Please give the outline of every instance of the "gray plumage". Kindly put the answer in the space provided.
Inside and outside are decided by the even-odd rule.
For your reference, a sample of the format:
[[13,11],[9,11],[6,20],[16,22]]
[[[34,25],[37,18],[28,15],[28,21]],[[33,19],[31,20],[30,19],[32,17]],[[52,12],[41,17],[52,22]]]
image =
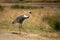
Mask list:
[[12,22],[12,24],[17,23],[18,23],[22,24],[25,19],[28,19],[23,17],[25,16],[22,15],[18,17]]

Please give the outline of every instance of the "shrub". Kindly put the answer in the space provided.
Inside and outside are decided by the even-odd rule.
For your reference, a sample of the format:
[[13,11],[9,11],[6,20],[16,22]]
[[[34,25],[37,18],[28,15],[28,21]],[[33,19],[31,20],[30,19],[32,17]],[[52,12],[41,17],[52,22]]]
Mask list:
[[54,28],[56,31],[60,31],[60,21],[56,20],[54,24]]
[[0,11],[3,11],[4,9],[4,7],[0,5]]
[[43,21],[49,22],[47,23],[56,31],[60,31],[60,20],[59,16],[46,16],[48,17],[43,17]]
[[11,8],[16,9],[34,9],[38,8],[38,7],[26,6],[21,5],[23,6],[16,5],[12,5],[14,6],[11,6]]
[[19,9],[21,7],[18,5],[14,5],[10,7],[14,9]]
[[24,6],[21,6],[21,9],[24,9]]

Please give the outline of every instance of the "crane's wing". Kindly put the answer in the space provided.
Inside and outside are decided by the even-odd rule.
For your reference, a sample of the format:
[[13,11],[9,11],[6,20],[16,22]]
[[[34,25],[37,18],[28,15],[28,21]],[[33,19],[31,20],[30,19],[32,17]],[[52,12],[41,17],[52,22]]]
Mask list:
[[20,15],[22,16],[18,16],[12,23],[13,24],[19,22],[23,22],[23,20],[28,18],[28,16],[24,15]]

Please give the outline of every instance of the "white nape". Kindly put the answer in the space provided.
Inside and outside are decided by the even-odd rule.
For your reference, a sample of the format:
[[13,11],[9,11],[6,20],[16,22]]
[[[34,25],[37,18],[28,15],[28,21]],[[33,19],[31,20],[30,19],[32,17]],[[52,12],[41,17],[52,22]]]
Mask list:
[[27,17],[29,16],[24,15],[24,17],[28,18]]

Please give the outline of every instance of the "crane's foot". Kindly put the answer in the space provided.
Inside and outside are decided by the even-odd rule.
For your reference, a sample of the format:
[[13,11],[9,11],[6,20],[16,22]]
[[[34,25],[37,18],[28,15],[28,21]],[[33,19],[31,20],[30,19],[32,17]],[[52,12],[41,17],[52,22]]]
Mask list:
[[19,31],[18,34],[21,34],[21,31]]

